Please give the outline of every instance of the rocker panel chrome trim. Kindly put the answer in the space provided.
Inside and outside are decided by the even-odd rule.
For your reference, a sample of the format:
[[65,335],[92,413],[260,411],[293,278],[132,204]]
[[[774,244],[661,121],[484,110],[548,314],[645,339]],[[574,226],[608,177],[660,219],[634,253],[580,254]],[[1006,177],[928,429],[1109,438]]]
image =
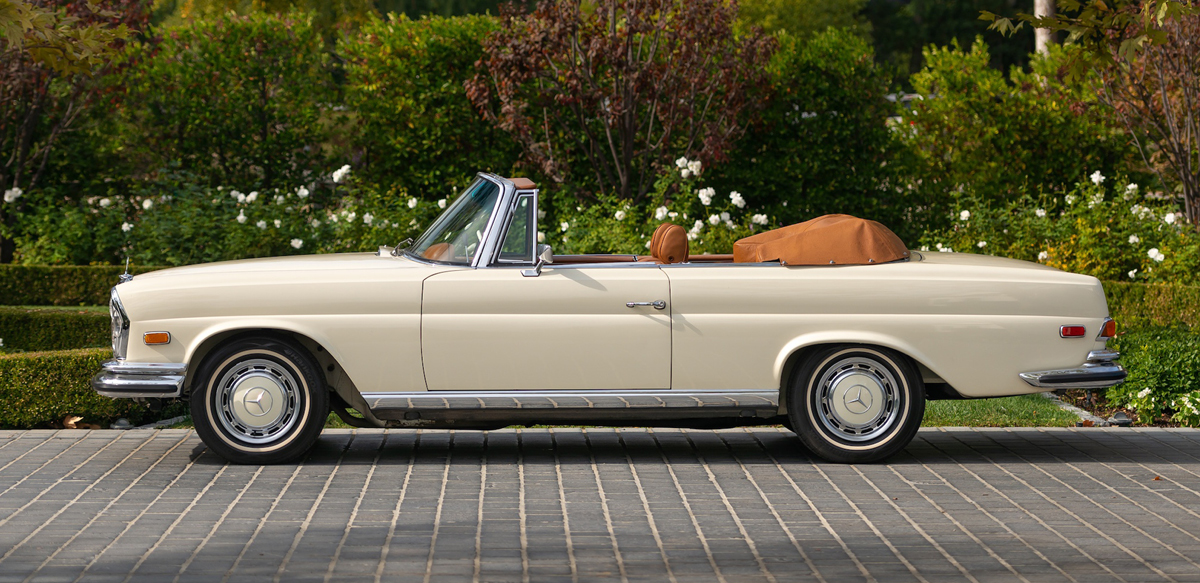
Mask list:
[[604,390],[573,390],[569,391],[443,391],[392,393],[366,393],[362,395],[371,409],[454,410],[579,409],[715,408],[735,410],[778,408],[778,391],[760,390],[699,392]]

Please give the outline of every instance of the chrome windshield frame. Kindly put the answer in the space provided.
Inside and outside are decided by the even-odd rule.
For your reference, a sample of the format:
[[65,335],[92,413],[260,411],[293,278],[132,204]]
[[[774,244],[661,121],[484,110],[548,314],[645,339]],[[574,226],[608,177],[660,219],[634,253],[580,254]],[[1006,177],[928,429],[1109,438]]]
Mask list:
[[[463,192],[469,192],[479,181],[487,181],[499,187],[500,191],[483,231],[480,244],[469,263],[453,263],[433,260],[420,256],[408,249],[402,251],[406,257],[425,263],[475,268],[488,265],[499,245],[500,232],[507,223],[501,222],[499,215],[508,215],[511,211],[511,204],[515,197],[516,187],[510,180],[491,173],[479,172]],[[417,238],[417,242],[421,241],[427,233],[434,229],[453,207],[457,200],[443,213]]]

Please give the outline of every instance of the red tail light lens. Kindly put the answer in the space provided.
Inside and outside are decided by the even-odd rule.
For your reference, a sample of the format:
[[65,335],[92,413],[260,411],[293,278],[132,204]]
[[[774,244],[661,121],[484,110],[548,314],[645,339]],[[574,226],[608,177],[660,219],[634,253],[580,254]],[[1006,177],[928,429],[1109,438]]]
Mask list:
[[1077,326],[1073,325],[1071,326],[1061,326],[1060,331],[1060,336],[1063,338],[1076,338],[1085,336],[1086,332],[1086,326]]

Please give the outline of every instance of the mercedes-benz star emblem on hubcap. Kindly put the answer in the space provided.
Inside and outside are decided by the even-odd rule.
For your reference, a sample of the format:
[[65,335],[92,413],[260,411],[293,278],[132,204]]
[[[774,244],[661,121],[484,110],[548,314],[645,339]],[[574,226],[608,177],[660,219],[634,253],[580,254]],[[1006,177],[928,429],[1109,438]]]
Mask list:
[[271,408],[271,398],[268,392],[261,388],[254,388],[247,392],[243,400],[247,412],[255,416],[262,416],[268,413]]
[[844,402],[847,409],[854,413],[861,414],[869,410],[871,406],[871,393],[861,386],[855,386],[845,393]]

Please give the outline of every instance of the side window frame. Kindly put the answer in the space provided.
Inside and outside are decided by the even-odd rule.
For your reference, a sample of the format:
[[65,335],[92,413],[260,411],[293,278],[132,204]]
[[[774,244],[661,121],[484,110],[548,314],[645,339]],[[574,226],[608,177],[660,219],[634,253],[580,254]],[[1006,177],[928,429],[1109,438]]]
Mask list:
[[[518,192],[508,209],[508,220],[504,226],[504,230],[497,241],[496,250],[491,265],[496,266],[528,266],[536,263],[538,244],[536,239],[537,227],[537,191]],[[503,259],[503,248],[513,223],[516,217],[516,210],[520,205],[523,199],[529,199],[530,208],[526,235],[532,238],[531,250],[528,256],[518,260],[510,259]]]

